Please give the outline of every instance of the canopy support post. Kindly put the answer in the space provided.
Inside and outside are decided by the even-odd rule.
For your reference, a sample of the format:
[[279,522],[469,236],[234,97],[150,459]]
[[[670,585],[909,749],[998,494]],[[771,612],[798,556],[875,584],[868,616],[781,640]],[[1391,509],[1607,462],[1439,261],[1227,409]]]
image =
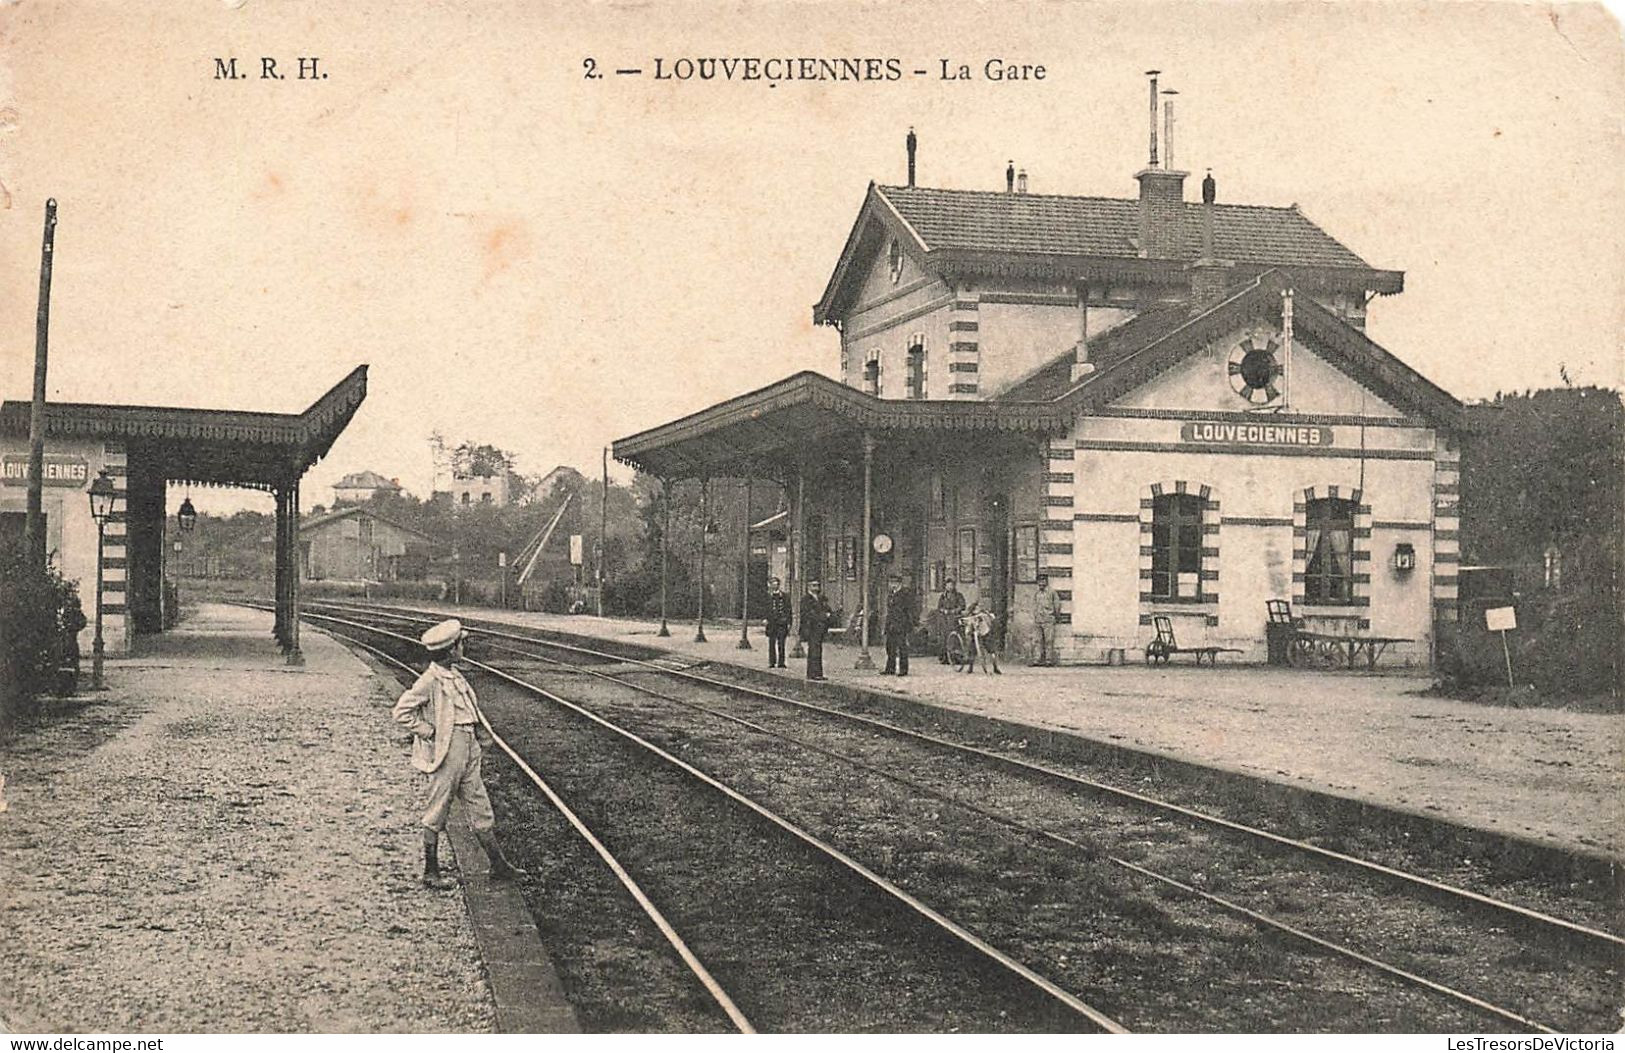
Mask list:
[[860,652],[854,668],[860,671],[873,671],[874,663],[869,651],[869,629],[871,614],[869,599],[870,588],[872,545],[872,467],[875,442],[871,432],[866,429],[862,438],[863,460],[863,512],[861,544],[863,552],[860,567]]
[[300,515],[299,481],[296,476],[289,484],[288,542],[286,557],[288,581],[287,665],[304,666],[304,659],[300,644],[300,603],[301,551],[298,539],[298,527]]
[[788,588],[792,601],[792,621],[791,636],[795,639],[791,657],[804,658],[805,654],[800,635],[801,594],[804,589],[805,566],[803,562],[804,524],[805,473],[803,463],[799,458],[796,463],[796,485],[791,533],[791,549],[788,572],[790,579]]
[[670,478],[662,478],[661,483],[662,523],[660,545],[660,624],[657,636],[662,637],[671,637],[667,617],[668,583],[668,542],[670,527],[670,502],[671,482]]
[[707,535],[709,528],[708,479],[701,478],[700,521],[699,582],[697,612],[697,626],[695,642],[700,643],[708,642],[704,630],[706,575],[706,559]]

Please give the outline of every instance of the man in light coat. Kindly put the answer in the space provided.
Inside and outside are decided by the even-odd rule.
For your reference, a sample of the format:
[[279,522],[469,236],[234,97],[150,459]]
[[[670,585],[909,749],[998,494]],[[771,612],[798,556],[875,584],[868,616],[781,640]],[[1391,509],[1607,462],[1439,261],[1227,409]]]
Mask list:
[[473,688],[456,667],[465,634],[459,621],[452,619],[438,623],[419,638],[430,658],[430,665],[392,708],[393,719],[413,732],[412,765],[428,777],[428,805],[422,817],[424,856],[423,882],[426,887],[443,890],[455,886],[441,875],[438,858],[438,842],[454,798],[462,799],[472,829],[490,859],[490,875],[493,880],[511,880],[526,874],[506,860],[494,836],[494,815],[481,773],[482,746],[490,743],[489,733],[481,723],[479,705]]
[[1037,655],[1035,665],[1052,666],[1057,664],[1056,638],[1057,626],[1061,613],[1061,601],[1058,593],[1050,589],[1047,576],[1039,576],[1033,602],[1033,614],[1036,630]]

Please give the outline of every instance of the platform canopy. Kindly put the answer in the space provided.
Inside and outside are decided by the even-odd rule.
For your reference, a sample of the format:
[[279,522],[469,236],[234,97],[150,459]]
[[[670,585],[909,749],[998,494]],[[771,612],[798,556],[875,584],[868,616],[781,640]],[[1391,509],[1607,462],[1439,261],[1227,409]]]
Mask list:
[[[366,397],[367,366],[361,364],[300,414],[229,410],[77,403],[47,403],[44,411],[46,439],[99,441],[122,446],[116,466],[118,496],[109,522],[124,522],[125,588],[136,631],[158,631],[163,624],[166,485],[173,482],[250,488],[272,493],[276,502],[275,553],[275,635],[291,663],[302,662],[299,645],[299,482],[305,471],[327,453]],[[17,400],[0,403],[0,434],[24,437],[29,435],[31,403]]]
[[[52,402],[46,405],[46,437],[103,439],[124,442],[134,463],[149,465],[169,481],[235,486],[273,491],[298,479],[312,464],[325,455],[366,397],[367,366],[360,365],[300,414],[226,410]],[[29,430],[30,402],[10,399],[0,406],[0,429],[8,434],[26,436]]]
[[738,475],[751,463],[791,463],[815,456],[823,446],[853,447],[867,434],[905,444],[911,439],[932,440],[950,433],[1003,433],[1034,438],[1063,433],[1071,416],[1057,406],[1034,402],[884,399],[862,392],[820,374],[803,371],[768,386],[614,442],[613,453],[617,460],[656,476],[669,479]]

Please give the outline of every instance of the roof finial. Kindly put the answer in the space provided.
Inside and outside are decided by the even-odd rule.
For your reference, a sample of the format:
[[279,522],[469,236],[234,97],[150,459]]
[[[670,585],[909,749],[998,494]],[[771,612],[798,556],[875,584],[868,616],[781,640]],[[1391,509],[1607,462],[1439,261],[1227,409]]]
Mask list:
[[1016,174],[1012,158],[1008,163],[1006,174],[1007,188],[1007,193],[1014,193],[1015,178]]
[[910,126],[906,139],[907,161],[907,186],[913,188],[916,184],[916,159],[917,139],[913,126]]

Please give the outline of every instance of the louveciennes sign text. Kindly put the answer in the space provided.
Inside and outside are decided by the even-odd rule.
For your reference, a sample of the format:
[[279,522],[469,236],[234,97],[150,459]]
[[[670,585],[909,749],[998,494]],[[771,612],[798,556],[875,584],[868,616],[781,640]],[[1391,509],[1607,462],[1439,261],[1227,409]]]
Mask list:
[[1181,437],[1185,442],[1236,447],[1309,447],[1328,446],[1333,443],[1333,429],[1327,426],[1244,421],[1234,422],[1192,421],[1182,424]]
[[[43,465],[43,486],[82,487],[88,480],[88,462],[81,458],[46,454]],[[28,455],[6,455],[0,462],[0,478],[5,484],[18,486],[27,485],[29,461]]]

